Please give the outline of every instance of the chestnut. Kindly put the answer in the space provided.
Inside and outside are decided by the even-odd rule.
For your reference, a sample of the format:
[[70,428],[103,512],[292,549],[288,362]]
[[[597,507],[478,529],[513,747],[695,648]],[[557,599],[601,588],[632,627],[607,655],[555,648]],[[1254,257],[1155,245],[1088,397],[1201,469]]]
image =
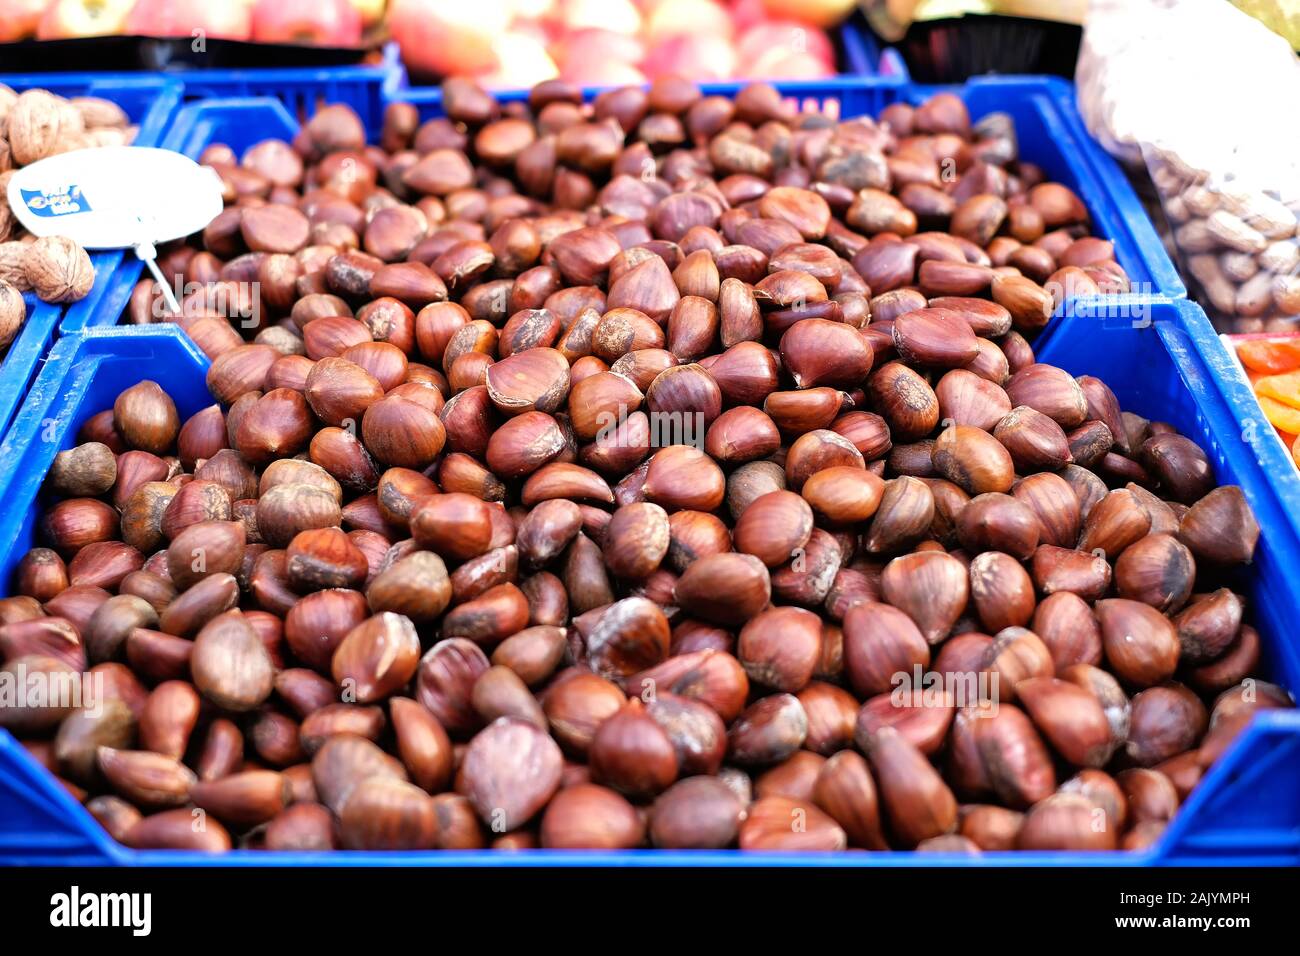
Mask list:
[[599,725],[589,747],[588,758],[594,780],[608,785],[628,796],[642,798],[652,796],[666,789],[677,777],[679,760],[672,744],[662,728],[646,711],[639,700],[633,699]]
[[734,793],[717,778],[704,776],[684,779],[670,787],[656,799],[649,816],[648,835],[656,847],[684,849],[715,849],[729,846],[736,838],[740,823],[744,816],[744,808]]

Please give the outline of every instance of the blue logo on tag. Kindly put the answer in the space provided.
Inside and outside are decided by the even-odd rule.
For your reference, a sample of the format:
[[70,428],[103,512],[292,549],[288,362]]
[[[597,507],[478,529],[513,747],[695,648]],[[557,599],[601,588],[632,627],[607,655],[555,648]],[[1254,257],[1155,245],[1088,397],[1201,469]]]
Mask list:
[[21,190],[23,201],[35,215],[48,218],[59,217],[88,211],[92,208],[78,185],[73,184],[65,187],[46,190]]

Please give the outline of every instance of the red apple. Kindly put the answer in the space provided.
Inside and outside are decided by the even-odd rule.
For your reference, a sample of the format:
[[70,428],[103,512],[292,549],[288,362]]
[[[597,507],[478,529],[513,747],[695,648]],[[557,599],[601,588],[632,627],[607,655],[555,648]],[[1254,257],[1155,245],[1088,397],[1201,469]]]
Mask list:
[[[553,47],[552,54],[560,65],[562,74],[566,80],[577,83],[576,76],[588,77],[623,74],[630,77],[637,66],[645,58],[646,50],[641,40],[635,37],[603,30],[581,30],[569,34]],[[586,82],[581,85],[607,85],[599,82]],[[644,76],[639,81],[627,80],[627,82],[644,82]]]
[[476,75],[490,72],[499,68],[492,41],[509,28],[514,9],[509,0],[390,0],[388,18],[390,32],[401,48],[404,61],[414,73],[428,75]]
[[351,47],[360,45],[362,29],[360,12],[347,0],[257,0],[252,9],[252,39],[257,42],[306,44],[334,47]]
[[764,0],[736,0],[729,6],[736,32],[741,33],[753,26],[770,18],[764,5]]
[[31,36],[36,32],[38,24],[49,0],[0,0],[0,42],[11,42],[21,40]]
[[[737,41],[737,53],[742,73],[747,76],[760,75],[750,72],[755,63],[771,63],[793,55],[807,54],[825,65],[829,73],[824,75],[833,75],[835,66],[835,55],[833,45],[827,34],[820,30],[800,23],[788,21],[770,21],[758,24],[745,31]],[[761,73],[767,77],[773,74]]]
[[672,74],[686,76],[698,82],[709,82],[729,79],[735,75],[737,61],[736,53],[729,40],[723,37],[703,34],[691,34],[672,37],[653,47],[643,65],[644,72],[651,78]]
[[54,0],[45,10],[38,24],[37,39],[60,39],[95,36],[116,35],[122,33],[132,5],[132,0]]
[[249,4],[238,0],[231,2],[213,3],[208,0],[138,0],[126,21],[126,32],[135,35],[161,37],[192,37],[201,36],[214,39],[245,40],[250,39],[250,17]]

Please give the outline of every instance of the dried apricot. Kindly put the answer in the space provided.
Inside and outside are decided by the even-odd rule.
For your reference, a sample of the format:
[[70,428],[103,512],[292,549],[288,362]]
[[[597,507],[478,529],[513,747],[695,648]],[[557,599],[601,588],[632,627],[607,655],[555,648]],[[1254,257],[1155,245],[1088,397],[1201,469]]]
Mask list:
[[1300,410],[1284,404],[1266,396],[1259,396],[1258,400],[1269,422],[1282,431],[1293,435],[1300,434]]
[[1267,374],[1275,374],[1300,368],[1300,337],[1285,339],[1271,339],[1249,340],[1241,342],[1237,345],[1238,356],[1246,368]]
[[1273,375],[1261,378],[1255,383],[1255,390],[1257,395],[1271,398],[1281,403],[1300,409],[1300,372],[1291,372],[1286,374]]

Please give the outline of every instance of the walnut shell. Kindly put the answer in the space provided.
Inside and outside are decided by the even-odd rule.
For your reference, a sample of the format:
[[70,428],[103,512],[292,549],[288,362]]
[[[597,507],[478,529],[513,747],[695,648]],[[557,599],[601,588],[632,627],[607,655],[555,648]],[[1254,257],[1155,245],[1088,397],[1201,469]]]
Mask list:
[[131,141],[131,130],[127,127],[97,127],[86,131],[83,135],[84,141],[82,145],[86,147],[117,146],[129,145]]
[[62,99],[43,90],[28,90],[18,96],[10,109],[8,123],[8,137],[14,163],[20,166],[26,165],[59,152],[61,141],[84,130],[84,126],[80,112]]
[[19,222],[14,218],[6,197],[9,183],[15,171],[11,169],[0,171],[0,220],[0,243],[13,239],[17,239],[24,232]]
[[27,278],[39,298],[49,303],[68,303],[80,300],[88,294],[94,283],[94,270],[88,255],[82,247],[72,240],[62,236],[49,236],[38,239],[29,246],[24,261],[24,270]]
[[0,129],[3,129],[10,110],[18,95],[12,88],[5,84],[0,84]]
[[121,107],[109,100],[99,97],[84,96],[71,98],[70,102],[80,113],[86,130],[108,127],[123,128],[129,125],[130,119]]
[[10,283],[0,280],[0,352],[7,348],[17,334],[26,319],[26,307],[21,292]]
[[28,244],[18,241],[0,242],[0,281],[6,282],[13,286],[21,292],[25,292],[31,290],[31,284],[27,279],[24,266]]

